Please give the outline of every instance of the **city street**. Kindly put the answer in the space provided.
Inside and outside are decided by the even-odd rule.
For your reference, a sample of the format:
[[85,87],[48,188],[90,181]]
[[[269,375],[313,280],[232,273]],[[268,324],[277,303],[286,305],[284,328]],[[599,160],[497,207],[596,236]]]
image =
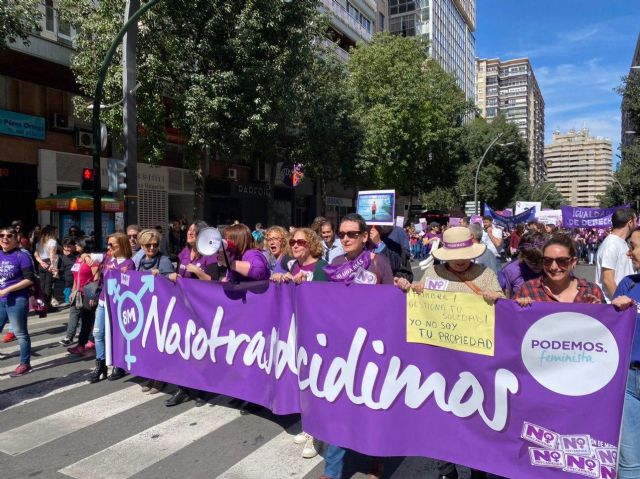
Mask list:
[[[306,459],[301,458],[302,447],[292,443],[293,436],[300,431],[299,416],[275,416],[262,409],[251,415],[241,416],[238,410],[228,405],[229,397],[212,395],[205,405],[197,405],[192,401],[170,408],[163,406],[173,389],[168,387],[158,395],[143,394],[140,390],[141,378],[128,376],[118,381],[102,381],[91,386],[84,378],[93,365],[93,359],[72,357],[58,342],[63,336],[68,313],[64,309],[45,318],[29,317],[29,324],[32,340],[32,372],[20,378],[11,378],[7,375],[16,367],[18,346],[16,341],[0,345],[0,466],[3,478],[96,478],[113,479],[134,477],[138,479],[179,477],[200,478],[256,479],[265,477],[317,479],[322,473],[322,458]],[[433,461],[423,458],[390,458],[385,461],[385,479],[430,478],[436,476]],[[357,453],[347,457],[344,478],[365,478],[368,460]],[[468,479],[467,469],[460,477]]]

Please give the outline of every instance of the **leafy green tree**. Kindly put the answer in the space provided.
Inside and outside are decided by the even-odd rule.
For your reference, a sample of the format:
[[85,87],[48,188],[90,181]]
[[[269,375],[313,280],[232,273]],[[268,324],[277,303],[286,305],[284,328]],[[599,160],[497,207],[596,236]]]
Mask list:
[[463,119],[475,108],[465,98],[452,76],[444,72],[437,62],[428,58],[426,41],[421,37],[403,37],[386,34],[377,34],[369,45],[359,44],[352,52],[349,63],[349,83],[355,104],[355,111],[362,124],[364,135],[362,150],[357,161],[358,170],[369,177],[372,187],[392,187],[412,197],[448,183],[461,158],[456,153],[456,144],[462,132]]
[[617,205],[629,203],[633,204],[640,195],[640,141],[636,140],[630,146],[622,148],[622,155],[617,171],[613,173],[613,180],[599,201],[602,207],[612,207]]
[[616,90],[622,97],[622,109],[627,112],[630,121],[635,131],[637,131],[640,126],[640,71],[635,70],[629,75],[622,78],[622,83]]
[[[148,162],[162,159],[165,140],[164,127],[167,123],[181,129],[191,149],[190,161],[186,166],[196,167],[202,151],[208,150],[226,160],[237,162],[264,162],[271,166],[270,183],[273,191],[277,163],[291,158],[297,148],[310,90],[308,74],[321,50],[317,40],[326,28],[326,19],[318,13],[318,0],[272,1],[247,0],[174,0],[160,3],[142,19],[137,50],[138,78],[141,84],[138,90],[138,122],[142,125],[141,146]],[[73,61],[73,68],[86,96],[92,95],[100,62],[121,24],[124,10],[124,0],[104,0],[95,5],[92,0],[60,0],[61,7],[67,19],[77,22],[80,32],[77,40],[78,52]],[[121,96],[121,74],[120,59],[116,57],[105,84],[105,102],[117,101]],[[115,108],[103,114],[116,138],[122,129],[120,108]],[[273,192],[269,199],[269,213],[273,211]]]
[[29,33],[40,31],[40,21],[42,17],[39,8],[41,4],[41,0],[2,0],[0,3],[0,49],[6,48],[7,43],[14,43],[20,40],[26,45],[29,45],[28,37]]
[[478,179],[478,201],[484,201],[495,208],[500,209],[511,206],[514,201],[516,194],[523,183],[527,182],[526,178],[528,174],[529,164],[527,145],[519,135],[517,127],[500,115],[490,123],[483,118],[476,118],[467,125],[462,140],[466,161],[464,165],[460,167],[457,173],[456,189],[460,197],[473,199],[475,178],[476,173],[479,162],[492,140],[502,133],[498,142],[488,152],[480,168]]

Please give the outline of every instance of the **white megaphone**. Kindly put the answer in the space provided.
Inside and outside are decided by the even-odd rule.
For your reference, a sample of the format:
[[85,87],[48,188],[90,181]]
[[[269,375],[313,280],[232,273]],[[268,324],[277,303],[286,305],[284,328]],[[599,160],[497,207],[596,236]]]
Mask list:
[[217,228],[213,227],[207,227],[200,230],[196,240],[196,248],[199,254],[206,256],[213,255],[218,253],[223,242],[221,234]]

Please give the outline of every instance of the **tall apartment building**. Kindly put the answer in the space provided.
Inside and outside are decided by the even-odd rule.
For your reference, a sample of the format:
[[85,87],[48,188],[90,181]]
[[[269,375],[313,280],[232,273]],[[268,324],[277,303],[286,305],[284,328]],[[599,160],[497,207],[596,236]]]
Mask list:
[[[637,131],[640,129],[640,125],[634,125],[630,119],[628,113],[625,109],[623,104],[621,107],[622,118],[621,131],[621,144],[623,147],[631,145],[636,138],[640,137],[640,133]],[[640,34],[639,34],[631,64],[629,74],[629,78],[632,75],[636,75],[640,76]]]
[[472,99],[475,93],[475,44],[476,0],[389,0],[389,31],[394,34],[406,36],[424,35],[429,42],[429,55],[440,63],[444,70],[454,75],[460,88],[464,91],[467,98]]
[[476,103],[483,117],[489,121],[502,113],[507,119],[518,127],[520,135],[528,143],[530,160],[529,175],[530,181],[535,184],[544,181],[547,173],[544,160],[544,110],[545,104],[531,65],[527,58],[522,58],[502,62],[498,59],[478,59],[476,67],[477,74],[476,89]]
[[571,206],[590,207],[595,207],[599,205],[600,199],[613,180],[612,167],[612,142],[608,139],[597,137],[590,137],[587,127],[579,131],[571,130],[567,134],[562,134],[558,131],[554,131],[552,143],[545,146],[545,161],[547,165],[547,180],[555,185],[557,189]]
[[[370,43],[373,33],[387,30],[387,15],[388,7],[387,0],[321,0],[321,9],[330,15],[331,19],[329,37],[336,45],[335,50],[339,57],[346,61],[349,57],[349,50],[360,42]],[[325,41],[325,45],[329,46],[330,41]]]

